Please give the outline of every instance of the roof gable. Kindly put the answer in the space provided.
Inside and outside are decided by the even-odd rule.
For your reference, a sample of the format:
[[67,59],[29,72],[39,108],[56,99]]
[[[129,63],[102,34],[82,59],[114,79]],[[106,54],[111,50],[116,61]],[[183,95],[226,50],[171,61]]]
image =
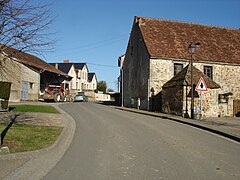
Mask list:
[[96,74],[94,73],[88,73],[88,80],[89,82],[93,81],[94,75],[96,79]]
[[151,57],[171,58],[178,59],[189,59],[188,46],[191,42],[200,42],[201,44],[194,56],[195,60],[230,63],[240,64],[240,29],[235,29],[204,25],[189,23],[173,21],[159,19],[140,17],[135,17],[134,22],[139,25],[142,35],[148,51]]
[[[181,71],[177,74],[171,79],[163,85],[163,88],[178,86],[191,86],[191,65],[187,65],[186,67],[181,70],[183,71]],[[213,89],[221,88],[220,87],[220,85],[219,85],[214,81],[206,75],[204,74],[198,69],[194,66],[193,67],[193,84],[197,85],[197,84],[201,77],[203,77],[208,88]]]
[[74,64],[76,70],[82,70],[84,67],[85,65],[88,70],[86,63],[71,63]]
[[74,67],[74,71],[77,73],[78,70],[83,70],[84,68],[85,67],[88,72],[88,68],[86,64],[86,63],[48,63],[60,70],[66,73],[67,74],[68,74],[72,66]]

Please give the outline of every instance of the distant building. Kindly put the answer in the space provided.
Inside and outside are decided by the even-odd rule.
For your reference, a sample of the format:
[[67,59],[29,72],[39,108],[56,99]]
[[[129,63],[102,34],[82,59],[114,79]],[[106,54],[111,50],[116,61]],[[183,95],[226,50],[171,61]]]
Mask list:
[[[131,33],[126,51],[122,68],[123,100],[124,106],[131,107],[137,107],[137,98],[141,99],[141,109],[151,110],[182,115],[186,113],[190,113],[190,102],[189,93],[191,89],[191,85],[189,82],[189,63],[191,59],[188,50],[188,45],[192,42],[200,42],[201,44],[197,49],[194,55],[194,71],[196,72],[193,81],[196,86],[201,76],[205,76],[209,90],[203,93],[202,101],[203,103],[203,116],[213,117],[222,116],[235,116],[239,110],[240,96],[240,30],[228,28],[211,26],[189,23],[142,17],[135,16]],[[199,107],[199,97],[194,98],[195,107]]]
[[95,91],[93,90],[97,89],[97,80],[96,73],[90,73],[89,71],[86,63],[70,63],[69,60],[64,60],[64,62],[62,63],[50,63],[51,65],[60,70],[64,72],[70,76],[73,77],[69,83],[69,87],[71,94],[75,94],[79,92]]

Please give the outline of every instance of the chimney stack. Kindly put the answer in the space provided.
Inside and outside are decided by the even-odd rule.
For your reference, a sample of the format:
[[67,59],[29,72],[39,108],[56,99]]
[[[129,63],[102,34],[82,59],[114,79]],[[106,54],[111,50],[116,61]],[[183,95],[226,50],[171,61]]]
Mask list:
[[69,63],[69,60],[64,60],[63,62],[65,63]]
[[56,63],[55,66],[56,69],[58,69],[58,63]]

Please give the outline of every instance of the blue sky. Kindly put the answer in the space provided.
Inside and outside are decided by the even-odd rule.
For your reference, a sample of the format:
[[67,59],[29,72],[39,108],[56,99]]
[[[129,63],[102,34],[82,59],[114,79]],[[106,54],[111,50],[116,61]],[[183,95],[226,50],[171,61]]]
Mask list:
[[98,81],[103,80],[107,82],[108,87],[117,91],[117,78],[119,74],[119,70],[117,66],[117,60],[119,56],[125,53],[133,21],[134,15],[141,16],[182,21],[195,23],[234,28],[240,28],[240,0],[86,0],[55,0],[53,8],[53,13],[56,19],[51,28],[53,31],[58,32],[53,36],[57,41],[55,45],[55,50],[44,54],[44,60],[48,62],[63,62],[64,59],[68,59],[71,62],[86,62],[90,71],[97,74]]

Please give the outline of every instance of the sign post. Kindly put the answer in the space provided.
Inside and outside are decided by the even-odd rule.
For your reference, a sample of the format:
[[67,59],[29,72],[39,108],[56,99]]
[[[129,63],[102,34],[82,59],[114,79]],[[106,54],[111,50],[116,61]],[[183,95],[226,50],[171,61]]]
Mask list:
[[200,118],[202,118],[202,92],[204,91],[208,91],[206,84],[203,78],[204,77],[201,77],[195,89],[196,91],[200,91]]

